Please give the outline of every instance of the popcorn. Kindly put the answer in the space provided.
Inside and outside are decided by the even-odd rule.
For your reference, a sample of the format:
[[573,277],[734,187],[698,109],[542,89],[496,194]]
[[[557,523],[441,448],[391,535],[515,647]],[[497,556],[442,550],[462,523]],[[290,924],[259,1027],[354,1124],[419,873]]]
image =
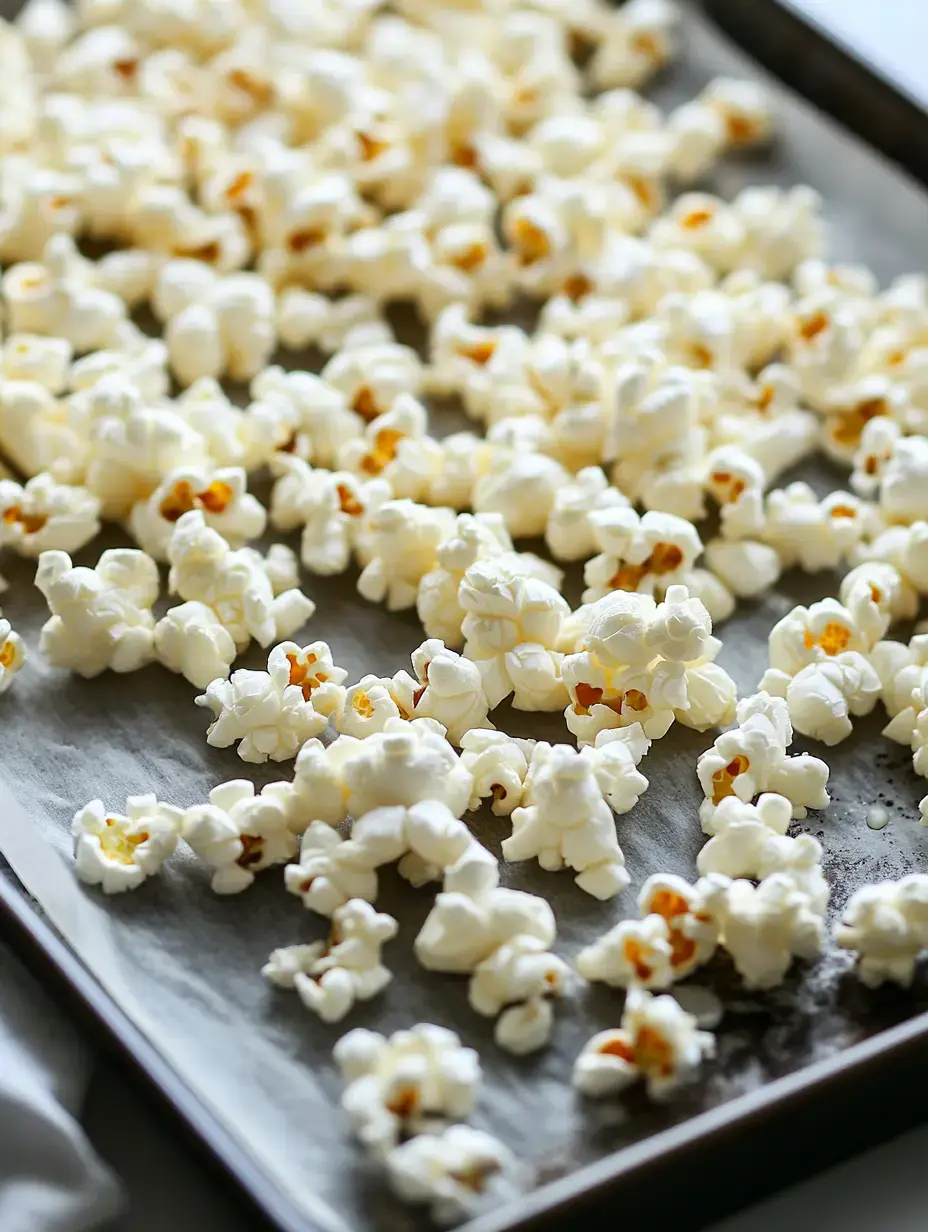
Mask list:
[[322,370],[321,377],[326,384],[340,393],[353,411],[369,422],[389,411],[399,394],[414,395],[418,393],[422,376],[420,360],[411,348],[391,342],[352,347],[339,352],[331,358]]
[[792,818],[792,804],[783,797],[772,793],[762,793],[755,804],[740,801],[735,795],[723,799],[712,816],[709,828],[712,836],[696,857],[699,874],[720,873],[731,878],[741,877],[760,879],[758,868],[765,858],[768,841],[772,835],[785,836]]
[[729,882],[719,905],[718,916],[722,932],[721,941],[748,989],[769,989],[781,983],[795,956],[810,962],[821,954],[825,939],[823,912],[825,903],[813,901],[788,873],[773,872],[756,886],[746,879]]
[[666,0],[633,0],[620,10],[610,14],[604,25],[604,36],[594,56],[591,67],[591,74],[596,85],[603,88],[624,87],[637,88],[669,61],[676,51],[676,32],[679,16],[676,6]]
[[304,525],[300,555],[303,564],[313,572],[325,576],[343,572],[350,562],[352,552],[359,548],[367,533],[371,516],[391,495],[390,485],[383,479],[362,480],[348,472],[331,472],[320,468],[312,469],[299,458],[287,457],[282,464],[283,472],[274,487],[271,504],[271,520],[281,531]]
[[726,445],[714,449],[707,458],[708,477],[707,488],[719,505],[722,537],[728,540],[738,540],[758,535],[764,526],[763,492],[766,478],[763,468],[757,460],[738,446]]
[[339,1022],[349,1013],[355,1002],[370,1000],[384,989],[393,977],[380,958],[382,945],[396,936],[398,929],[397,921],[387,914],[376,912],[364,899],[353,899],[335,910],[332,919],[332,931],[329,941],[283,948],[272,952],[261,973],[278,987],[295,990],[303,1004],[327,1023]]
[[865,652],[869,647],[861,632],[855,625],[851,613],[833,598],[826,598],[807,607],[797,606],[777,623],[768,635],[771,669],[791,677],[808,664],[823,662],[847,652]]
[[[120,893],[137,888],[149,877],[157,873],[176,848],[182,811],[159,802],[150,794],[127,798],[126,815],[108,814],[100,800],[92,801],[74,815],[71,831],[74,842],[75,870],[79,879],[89,885],[99,885],[106,894]],[[0,639],[5,621],[0,621]]]
[[388,410],[368,422],[363,436],[348,440],[339,449],[337,459],[339,468],[367,478],[381,477],[389,482],[393,493],[398,497],[419,500],[427,494],[430,478],[441,466],[441,447],[427,436],[428,419],[425,407],[411,395],[401,393],[396,396]]
[[261,536],[265,529],[267,518],[266,510],[255,497],[247,492],[247,478],[244,470],[236,466],[206,471],[194,469],[178,469],[168,474],[146,501],[135,504],[129,516],[129,530],[144,551],[160,562],[166,560],[175,524],[186,513],[196,509],[203,514],[204,523],[222,535],[232,547],[236,547]]
[[514,538],[540,536],[544,534],[559,489],[569,482],[569,473],[558,462],[540,453],[511,450],[495,446],[484,454],[485,469],[477,476],[473,491],[472,503],[475,514],[500,513],[508,531]]
[[388,1151],[384,1161],[391,1190],[404,1202],[429,1206],[431,1218],[439,1225],[455,1222],[468,1213],[495,1177],[513,1166],[511,1153],[493,1136],[465,1125],[451,1125],[438,1134],[420,1133]]
[[249,417],[264,425],[273,437],[272,452],[277,451],[274,461],[291,454],[322,467],[333,467],[340,450],[345,444],[361,435],[364,423],[362,416],[349,408],[342,394],[319,377],[307,372],[286,372],[281,368],[272,366],[263,370],[251,383],[250,390],[254,401],[249,409]]
[[538,942],[539,951],[547,951],[555,940],[556,929],[553,911],[545,898],[499,886],[499,866],[494,856],[472,840],[457,861],[445,870],[443,886],[415,941],[415,952],[420,963],[428,970],[453,973],[473,973],[503,946],[517,939],[522,943],[530,937]]
[[766,522],[762,532],[763,541],[775,549],[784,568],[796,565],[808,572],[836,568],[847,559],[867,532],[869,521],[867,507],[855,497],[846,492],[835,492],[819,501],[810,487],[802,482],[796,482],[781,490],[776,490],[767,495]]
[[412,654],[412,664],[419,684],[413,696],[414,705],[413,716],[432,718],[443,725],[452,744],[459,745],[465,734],[471,730],[492,727],[487,715],[488,704],[479,669],[475,664],[446,648],[440,639],[428,639]]
[[928,515],[928,504],[925,499],[924,484],[928,471],[928,443],[919,436],[910,436],[898,440],[893,447],[892,453],[882,470],[879,493],[879,506],[884,522],[908,524],[926,519]]
[[773,125],[770,100],[762,86],[752,81],[720,77],[713,79],[698,98],[719,114],[725,123],[728,144],[737,147],[763,144],[771,137]]
[[615,488],[609,485],[600,467],[586,467],[577,474],[574,482],[560,487],[556,492],[545,530],[545,537],[550,551],[558,560],[569,561],[585,559],[595,555],[598,546],[592,516],[600,510],[615,506],[628,507],[627,498]]
[[67,386],[68,372],[73,356],[73,349],[66,339],[30,334],[13,334],[4,341],[0,355],[0,370],[5,380],[35,382],[56,396],[62,394]]
[[48,472],[33,476],[23,487],[11,479],[0,478],[0,547],[11,546],[20,556],[37,557],[45,550],[56,550],[72,553],[85,546],[100,532],[99,501],[84,488],[58,484]]
[[526,1055],[539,1049],[548,1042],[553,1024],[551,998],[562,994],[569,972],[565,963],[549,952],[537,937],[517,936],[503,945],[476,967],[469,986],[469,1002],[477,1012],[488,1017],[498,1017],[493,1035],[498,1045],[515,1055]]
[[523,785],[528,769],[528,761],[524,743],[496,730],[476,728],[466,732],[461,739],[461,763],[473,776],[473,793],[468,806],[469,810],[476,810],[484,799],[490,799],[492,812],[497,816],[508,816],[521,802]]
[[253,883],[256,873],[273,865],[286,863],[297,851],[298,841],[288,828],[287,813],[280,801],[271,795],[256,795],[254,784],[246,780],[231,780],[212,789],[209,794],[209,803],[188,808],[182,815],[181,835],[192,851],[212,869],[211,888],[217,894],[232,894],[241,892]]
[[27,658],[25,645],[20,636],[13,630],[9,621],[0,616],[0,694],[6,692],[12,685],[14,676],[23,666]]
[[552,586],[522,572],[512,557],[478,559],[465,573],[457,597],[465,616],[462,625],[465,656],[473,660],[480,670],[489,706],[493,709],[512,692],[514,708],[530,710],[559,709],[567,697],[560,675],[560,657],[555,651],[562,623],[569,613],[568,604]]
[[421,578],[416,602],[418,615],[428,636],[441,638],[450,649],[457,649],[464,643],[461,628],[465,613],[458,600],[459,588],[468,568],[480,558],[512,554],[512,543],[500,514],[473,515],[464,513],[457,516],[454,527],[438,546],[436,553],[436,567]]
[[702,878],[692,885],[674,874],[657,874],[649,877],[642,886],[638,898],[639,912],[644,920],[656,915],[664,920],[671,949],[669,964],[675,980],[683,980],[711,959],[718,945],[719,933],[716,911],[719,889],[713,878]]
[[633,591],[646,594],[662,594],[668,585],[681,582],[702,551],[702,544],[693,524],[669,514],[650,511],[639,517],[632,508],[614,508],[592,515],[593,533],[602,552],[585,565],[584,576],[587,587],[583,595],[583,603],[591,603],[614,590]]
[[551,749],[532,778],[531,802],[512,811],[513,833],[501,846],[506,860],[519,861],[536,855],[542,868],[556,870],[566,865],[578,873],[575,879],[580,888],[600,899],[612,898],[630,883],[616,835],[612,811],[606,803],[589,761],[567,746],[558,745]]
[[842,919],[835,931],[835,940],[840,947],[855,952],[858,959],[856,970],[858,977],[867,987],[876,988],[888,980],[906,988],[912,984],[919,955],[928,947],[928,877],[915,872],[895,881],[887,881],[862,887],[852,895],[845,907]]
[[[733,542],[719,538],[709,541],[705,546],[705,563],[725,587],[739,598],[755,598],[769,592],[779,579],[782,568],[781,559],[776,549],[766,544],[752,540],[740,540]],[[692,578],[688,582],[692,590]]]
[[357,819],[376,807],[399,805],[408,808],[423,801],[435,801],[444,805],[458,818],[466,811],[472,788],[472,777],[432,720],[418,719],[408,722],[401,719],[389,719],[382,733],[375,733],[359,743],[345,758],[341,770],[345,787],[347,811]]
[[41,631],[40,650],[53,666],[69,669],[88,679],[108,669],[118,672],[133,672],[154,659],[154,620],[151,610],[160,590],[156,564],[144,552],[127,549],[105,550],[94,569],[73,566],[69,555],[61,551],[44,551],[40,554],[35,584],[45,597],[52,615]]
[[646,988],[667,988],[675,979],[670,960],[673,952],[666,923],[661,916],[652,913],[641,920],[626,920],[619,923],[597,941],[581,950],[576,959],[577,971],[589,981],[603,980],[613,986],[628,988],[634,984]]
[[404,499],[387,501],[375,510],[369,520],[369,559],[358,580],[358,592],[370,602],[385,602],[388,611],[401,611],[415,605],[420,580],[436,566],[438,545],[449,535],[453,523],[451,510],[433,509]]
[[472,1049],[463,1047],[455,1032],[429,1024],[418,1024],[410,1029],[396,1032],[389,1038],[359,1027],[339,1039],[333,1054],[346,1084],[341,1103],[359,1140],[376,1157],[386,1157],[402,1138],[408,1138],[421,1131],[466,1118],[473,1109],[481,1074],[478,1054]]
[[601,731],[596,737],[594,744],[581,748],[580,755],[590,763],[604,797],[614,812],[620,814],[630,811],[648,786],[648,780],[636,769],[651,743],[638,723],[618,729]]
[[862,499],[871,500],[879,495],[883,472],[894,455],[896,445],[902,436],[902,430],[894,419],[882,415],[869,419],[863,424],[852,459],[853,469],[850,479],[851,486]]
[[206,689],[212,681],[227,678],[237,652],[233,639],[212,609],[203,603],[190,602],[173,607],[154,626],[154,651],[159,662],[172,671],[181,674],[192,684],[201,689]]
[[374,853],[358,849],[357,845],[343,839],[326,821],[317,820],[310,823],[302,836],[299,861],[285,867],[285,884],[287,891],[300,897],[305,907],[325,916],[330,916],[350,901],[362,899],[371,903],[376,899],[378,887]]
[[655,997],[643,989],[633,988],[627,993],[621,1028],[600,1032],[587,1042],[574,1065],[573,1085],[586,1096],[597,1098],[620,1093],[640,1078],[645,1080],[649,1097],[655,1100],[662,1100],[672,1095],[676,1088],[693,1079],[703,1060],[714,1055],[715,1043],[712,1034],[697,1029],[696,1018],[685,1012],[671,995]]
[[298,590],[289,590],[275,597],[271,582],[262,564],[244,549],[233,550],[219,532],[207,526],[203,511],[196,509],[183,514],[176,523],[167,551],[170,563],[169,590],[185,600],[203,603],[214,611],[233,638],[238,649],[243,651],[253,636],[262,646],[268,646],[276,639],[285,638],[302,626],[315,610],[314,603]]
[[324,642],[317,642],[301,650],[296,643],[284,642],[269,652],[267,672],[239,669],[228,679],[214,679],[195,703],[213,711],[214,719],[207,732],[207,741],[212,747],[225,748],[239,740],[238,752],[243,761],[260,764],[267,760],[282,761],[296,756],[303,744],[326,728],[329,714],[337,708],[341,697],[333,692],[347,673],[332,664],[330,650]]
[[837,654],[831,661],[811,663],[786,682],[774,678],[775,672],[766,673],[762,683],[772,692],[778,693],[782,684],[794,729],[831,746],[848,737],[853,730],[849,715],[861,716],[871,712],[879,699],[882,687],[879,677],[865,656],[857,652]]
[[805,753],[789,757],[786,752],[792,740],[792,728],[787,702],[763,691],[739,701],[736,712],[737,727],[719,735],[711,749],[701,754],[697,762],[697,775],[706,797],[700,808],[700,818],[704,828],[709,832],[716,809],[727,797],[734,796],[748,803],[763,792],[772,792],[786,797],[792,804],[794,817],[803,818],[808,808],[825,808],[829,802],[826,786],[829,770],[824,762]]

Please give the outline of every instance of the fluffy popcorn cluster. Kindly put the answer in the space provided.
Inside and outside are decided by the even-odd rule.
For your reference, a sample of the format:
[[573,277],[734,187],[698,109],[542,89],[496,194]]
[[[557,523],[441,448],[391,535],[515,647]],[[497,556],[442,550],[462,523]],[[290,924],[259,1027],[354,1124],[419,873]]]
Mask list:
[[100,529],[100,501],[83,487],[60,484],[49,473],[40,473],[21,485],[11,479],[0,478],[0,548],[8,547],[23,557],[37,557],[45,551],[77,552],[96,537]]
[[151,608],[158,596],[160,587],[157,566],[144,552],[130,549],[110,549],[104,552],[95,568],[74,567],[68,553],[58,550],[43,551],[39,558],[35,584],[46,599],[51,615],[41,631],[40,650],[50,663],[90,678],[108,669],[117,672],[134,672],[154,659],[154,619]]
[[442,889],[415,942],[416,956],[427,970],[470,974],[469,1002],[479,1014],[497,1018],[494,1034],[498,1045],[518,1056],[537,1050],[548,1041],[553,1025],[552,999],[564,993],[568,972],[564,962],[549,952],[556,935],[554,915],[547,901],[534,895],[500,886],[498,861],[473,839],[455,862],[445,870]]
[[684,1010],[672,996],[666,994],[656,997],[642,988],[631,988],[627,994],[620,1027],[598,1033],[584,1047],[573,1067],[573,1084],[583,1095],[598,1098],[621,1093],[640,1079],[645,1081],[649,1097],[656,1100],[667,1099],[679,1087],[695,1077],[704,1060],[715,1054],[715,1040],[711,1033],[698,1029],[696,1019]]
[[152,794],[127,798],[126,815],[108,814],[101,800],[93,800],[75,814],[71,827],[77,876],[88,885],[99,886],[107,895],[137,889],[146,879],[157,873],[176,849],[183,817],[182,810],[160,803]]
[[316,642],[302,648],[293,642],[284,642],[273,648],[269,655],[266,671],[237,670],[228,680],[223,672],[208,684],[205,693],[196,698],[196,704],[211,710],[214,717],[207,734],[207,743],[218,748],[226,748],[238,741],[238,755],[246,762],[282,761],[296,757],[303,745],[325,729],[330,715],[342,707],[345,691],[341,684],[348,672],[334,664],[329,646],[324,642]]
[[419,1024],[409,1029],[396,1032],[388,1038],[363,1028],[356,1028],[338,1040],[333,1053],[346,1085],[341,1103],[359,1140],[376,1158],[383,1159],[401,1140],[424,1131],[466,1119],[474,1109],[481,1072],[477,1052],[463,1046],[455,1032],[429,1024]]
[[791,804],[793,818],[804,818],[808,808],[825,809],[830,801],[826,788],[830,771],[825,763],[809,754],[787,755],[794,733],[785,700],[762,691],[739,702],[736,711],[736,726],[718,737],[712,747],[698,758],[696,770],[705,798],[700,808],[700,817],[704,830],[711,835],[716,811],[729,796],[748,803],[763,793],[775,793],[786,798]]
[[377,912],[364,899],[350,900],[333,913],[331,934],[328,941],[282,948],[273,951],[262,971],[265,978],[278,987],[296,991],[302,1003],[328,1024],[344,1019],[356,1002],[369,1000],[381,992],[393,977],[381,961],[381,947],[397,935],[398,925],[392,916]]
[[715,917],[716,885],[710,880],[702,880],[691,886],[680,876],[659,874],[650,877],[642,887],[638,900],[640,919],[622,921],[577,955],[576,968],[589,981],[602,981],[617,987],[665,988],[689,975],[714,955],[719,939],[719,927]]
[[864,630],[858,626],[853,613],[836,599],[827,598],[808,607],[798,606],[780,620],[769,634],[770,669],[762,677],[759,689],[786,699],[791,725],[801,733],[833,745],[846,738],[853,731],[850,716],[866,715],[872,711],[880,697],[881,681],[867,654],[889,623],[888,614],[882,628]]
[[835,931],[835,939],[840,947],[856,954],[858,979],[872,989],[889,980],[906,988],[912,984],[919,955],[928,948],[928,875],[913,873],[900,879],[865,886],[855,892],[846,904],[841,921]]
[[218,894],[238,894],[252,884],[256,873],[268,867],[288,861],[297,852],[298,840],[290,829],[287,810],[279,799],[270,793],[257,794],[253,783],[247,780],[231,780],[210,790],[208,804],[194,806],[184,811],[179,829],[184,841],[212,871],[211,888]]
[[437,1133],[420,1133],[390,1151],[384,1161],[390,1186],[401,1200],[417,1205],[427,1205],[432,1219],[439,1227],[456,1222],[473,1207],[477,1198],[485,1192],[495,1177],[511,1169],[514,1162],[512,1154],[498,1139],[487,1133],[462,1124],[454,1124]]
[[619,591],[604,596],[586,609],[576,653],[565,656],[560,668],[572,702],[565,711],[566,724],[581,745],[592,744],[601,732],[637,723],[651,740],[663,737],[676,719],[700,731],[732,721],[737,689],[728,674],[714,662],[722,643],[712,636],[712,621],[704,604],[680,585],[673,585],[659,605],[650,595]]
[[270,578],[259,557],[245,549],[233,550],[222,535],[207,524],[202,509],[194,509],[180,515],[166,551],[171,566],[168,580],[169,590],[185,601],[201,603],[210,608],[231,636],[238,651],[245,649],[253,638],[264,647],[297,631],[315,611],[315,604],[298,589],[288,589],[276,596]]

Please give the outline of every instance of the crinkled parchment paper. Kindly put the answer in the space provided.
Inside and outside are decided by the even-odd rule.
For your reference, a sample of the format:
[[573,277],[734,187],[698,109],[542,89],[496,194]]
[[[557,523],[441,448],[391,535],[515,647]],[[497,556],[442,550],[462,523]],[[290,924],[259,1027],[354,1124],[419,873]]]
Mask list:
[[[559,1005],[552,1045],[534,1058],[514,1060],[492,1045],[492,1025],[469,1010],[464,979],[426,974],[414,962],[411,943],[429,908],[434,889],[413,890],[387,874],[379,905],[399,918],[402,932],[384,953],[397,978],[384,995],[354,1011],[345,1024],[327,1027],[304,1010],[295,996],[266,986],[258,971],[273,947],[321,937],[328,926],[284,892],[280,870],[270,870],[240,897],[218,898],[209,891],[207,871],[183,854],[137,892],[109,901],[76,885],[69,867],[68,825],[76,808],[97,795],[117,809],[127,794],[148,791],[182,806],[202,800],[217,781],[252,773],[232,751],[212,751],[205,743],[206,714],[194,706],[192,687],[158,667],[87,682],[46,667],[35,652],[45,612],[28,561],[3,562],[12,585],[3,608],[35,653],[0,707],[0,774],[25,812],[0,807],[0,848],[49,917],[111,994],[160,1048],[184,1080],[265,1166],[269,1180],[327,1228],[412,1228],[420,1221],[393,1201],[351,1139],[337,1106],[340,1086],[330,1050],[342,1031],[359,1024],[387,1032],[423,1019],[453,1027],[482,1054],[485,1080],[475,1122],[499,1135],[526,1163],[526,1183],[556,1176],[832,1052],[928,1006],[925,982],[911,994],[865,991],[847,976],[848,958],[834,954],[765,997],[746,997],[722,959],[696,975],[693,982],[714,987],[730,1006],[719,1034],[719,1055],[699,1085],[668,1108],[648,1108],[642,1100],[591,1105],[576,1098],[569,1083],[572,1060],[591,1033],[619,1021],[621,994],[600,987]],[[808,182],[823,192],[833,232],[832,255],[868,263],[885,280],[914,266],[925,252],[928,199],[906,179],[812,110],[774,86],[782,137],[774,153],[727,164],[718,177],[719,191],[730,196],[746,184]],[[618,899],[602,905],[575,889],[570,874],[546,874],[533,865],[505,866],[507,883],[549,896],[559,919],[558,951],[567,958],[621,917],[635,913],[635,891],[649,872],[671,869],[692,877],[701,839],[695,757],[713,739],[676,726],[642,764],[651,787],[636,808],[616,822],[634,884]],[[858,884],[922,867],[928,832],[919,829],[916,806],[924,785],[912,776],[906,751],[879,739],[880,715],[857,723],[852,739],[825,756],[832,768],[833,807],[802,826],[823,840],[836,910]],[[325,638],[352,675],[395,672],[423,637],[414,614],[392,615],[359,600],[351,573],[336,579],[303,578],[319,610],[306,629],[307,639]],[[811,579],[789,577],[764,603],[745,604],[723,630],[722,662],[749,693],[765,668],[767,630],[795,602],[835,593],[836,578],[823,574]],[[689,98],[716,73],[760,74],[699,17],[688,13],[684,58],[652,92],[663,105]],[[521,716],[504,708],[492,716],[514,734],[570,740],[560,716]],[[475,830],[496,852],[508,823],[482,814],[472,818]],[[866,827],[867,808],[877,800],[889,809],[890,825],[877,834]],[[260,783],[291,773],[287,766],[257,769]],[[814,479],[823,491],[844,481],[822,471]],[[262,654],[255,648],[237,666],[261,666]],[[95,561],[99,542],[80,561]]]

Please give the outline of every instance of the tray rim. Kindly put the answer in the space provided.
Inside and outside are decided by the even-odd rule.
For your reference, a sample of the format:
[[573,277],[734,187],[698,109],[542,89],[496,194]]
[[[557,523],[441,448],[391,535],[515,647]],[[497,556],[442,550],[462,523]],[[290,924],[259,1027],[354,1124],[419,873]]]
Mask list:
[[[727,1153],[721,1170],[712,1171],[712,1161],[740,1130],[779,1132],[777,1118],[808,1112],[817,1097],[835,1096],[838,1084],[878,1088],[881,1099],[852,1137],[838,1137],[789,1162],[787,1173],[774,1171],[759,1184],[734,1183],[735,1197],[701,1211],[675,1198],[675,1227],[695,1228],[858,1152],[924,1119],[916,1100],[907,1115],[905,1093],[918,1086],[911,1077],[919,1064],[928,1079],[928,1014],[926,1010],[828,1057],[812,1063],[609,1154],[467,1223],[465,1232],[533,1232],[582,1217],[584,1232],[600,1226],[592,1206],[621,1196],[623,1213],[633,1213],[625,1194],[633,1186],[643,1213],[656,1214],[646,1196],[659,1169],[697,1172],[709,1186],[731,1177],[732,1159]],[[117,1057],[141,1091],[239,1192],[253,1211],[282,1232],[323,1232],[318,1224],[275,1186],[261,1165],[206,1102],[189,1088],[167,1058],[109,994],[48,921],[10,866],[0,866],[0,939],[7,942],[52,995],[80,1018],[101,1046]],[[784,0],[738,0],[692,0],[723,33],[783,82],[928,186],[928,144],[893,136],[895,126],[928,124],[928,111],[904,88],[893,83],[863,49],[829,30],[826,22]],[[867,120],[836,103],[833,91],[775,52],[769,35],[806,39],[833,73],[846,73],[876,106]],[[886,1076],[894,1066],[906,1072],[894,1101],[885,1101]]]

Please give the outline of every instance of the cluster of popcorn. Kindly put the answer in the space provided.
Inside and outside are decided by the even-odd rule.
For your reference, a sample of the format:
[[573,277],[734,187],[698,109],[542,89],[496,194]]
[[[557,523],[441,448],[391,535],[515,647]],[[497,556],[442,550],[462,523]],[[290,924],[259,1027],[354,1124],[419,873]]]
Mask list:
[[423,1022],[387,1037],[363,1028],[356,1028],[338,1040],[333,1053],[345,1084],[341,1102],[353,1130],[364,1147],[384,1169],[393,1189],[406,1201],[428,1205],[434,1216],[445,1223],[463,1216],[495,1176],[510,1169],[514,1161],[509,1151],[494,1137],[462,1123],[474,1112],[482,1074],[478,1054],[464,1045],[453,1031]]
[[650,740],[664,736],[675,720],[700,731],[732,721],[737,689],[729,675],[714,662],[722,643],[712,635],[712,621],[705,605],[682,585],[669,585],[660,604],[648,594],[610,593],[573,615],[572,623],[577,632],[574,652],[564,658],[560,669],[571,701],[564,713],[567,725],[582,746],[594,744],[601,733],[638,723]]
[[[748,187],[730,201],[694,188],[728,151],[766,144],[774,124],[764,89],[725,77],[667,114],[634,92],[671,59],[680,41],[672,0],[507,0],[279,3],[31,0],[0,38],[0,316],[0,453],[21,478],[0,469],[0,548],[37,561],[36,585],[49,604],[39,648],[48,662],[87,677],[159,664],[192,683],[211,718],[206,742],[253,764],[294,760],[293,779],[263,787],[231,779],[189,809],[130,796],[121,815],[92,800],[72,821],[77,876],[111,894],[137,888],[185,844],[221,895],[243,892],[263,869],[283,866],[285,889],[332,924],[328,940],[275,949],[262,974],[331,1024],[390,984],[382,953],[398,922],[375,909],[379,868],[394,862],[411,886],[441,885],[414,945],[423,968],[468,976],[468,1001],[509,1053],[543,1048],[574,974],[553,951],[557,925],[548,900],[501,884],[501,866],[461,819],[484,802],[512,823],[502,858],[570,871],[583,892],[607,901],[631,884],[614,822],[649,788],[640,761],[676,721],[700,732],[731,725],[698,760],[704,845],[695,882],[661,872],[642,884],[638,918],[621,920],[575,958],[579,975],[628,990],[620,1026],[589,1041],[573,1069],[583,1094],[617,1093],[640,1078],[659,1100],[696,1075],[714,1042],[666,991],[725,949],[748,988],[769,989],[823,949],[828,896],[819,842],[788,827],[829,802],[825,762],[790,750],[794,731],[834,746],[882,699],[889,737],[911,745],[915,770],[928,777],[928,634],[886,641],[891,623],[915,618],[928,586],[928,280],[908,276],[881,290],[867,269],[826,264],[822,202],[811,188]],[[461,1123],[474,1110],[480,1061],[451,1031],[423,1024],[388,1038],[357,1029],[336,1045],[349,1121],[398,1194],[444,1220],[461,1216],[512,1158],[494,1137]],[[324,578],[356,568],[361,599],[418,617],[425,634],[407,669],[350,682],[328,643],[300,635],[316,606],[300,589],[299,566]],[[868,984],[909,982],[928,937],[924,875],[855,893],[836,934]],[[792,570],[845,571],[837,597],[794,608],[773,626],[760,691],[739,702],[712,629]],[[494,725],[506,699],[518,711],[563,713],[575,746],[512,738]],[[818,451],[848,471],[848,488],[823,494],[786,473]],[[439,439],[430,432],[429,398],[457,399],[470,426]],[[583,571],[582,606],[572,612],[560,567],[521,548],[530,538]],[[421,354],[395,338],[388,311],[411,303],[427,333]],[[24,643],[0,617],[0,694],[26,660]],[[72,562],[112,522],[137,543]],[[318,374],[275,365],[278,350],[321,352]],[[232,669],[253,641],[269,652],[266,670]],[[539,309],[532,328],[500,320],[527,299]],[[156,619],[162,564],[177,603]],[[269,526],[301,544],[255,549]],[[162,337],[149,338],[135,322],[137,309],[153,313]],[[267,509],[248,485],[268,473],[274,481]],[[712,514],[718,527],[704,540],[695,523]]]
[[868,987],[876,988],[888,980],[906,988],[912,984],[919,956],[928,948],[928,876],[914,872],[896,881],[887,881],[862,887],[853,894],[846,905],[842,919],[835,932],[837,945],[856,954],[858,978]]

